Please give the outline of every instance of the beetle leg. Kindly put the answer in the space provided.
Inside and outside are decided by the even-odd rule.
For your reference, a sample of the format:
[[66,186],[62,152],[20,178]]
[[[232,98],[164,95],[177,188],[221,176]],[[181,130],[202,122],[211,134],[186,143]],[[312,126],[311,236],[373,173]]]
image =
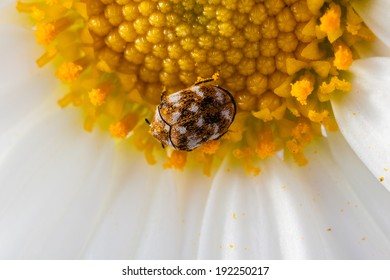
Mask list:
[[149,126],[151,124],[149,120],[146,118],[145,117],[145,121]]
[[163,100],[167,95],[167,90],[165,86],[164,85],[163,90],[161,93],[161,101],[163,101]]

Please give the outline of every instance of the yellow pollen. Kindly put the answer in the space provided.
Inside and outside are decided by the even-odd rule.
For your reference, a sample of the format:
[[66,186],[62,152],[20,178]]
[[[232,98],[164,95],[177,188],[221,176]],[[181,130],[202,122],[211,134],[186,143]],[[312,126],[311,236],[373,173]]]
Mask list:
[[[40,9],[36,7],[33,7],[31,12],[31,16],[36,20],[43,20],[45,17],[45,12]],[[38,43],[40,43],[39,40]]]
[[56,76],[61,80],[68,83],[75,81],[79,76],[83,69],[83,67],[79,65],[72,62],[68,62],[63,64],[59,67],[59,68],[56,73]]
[[200,147],[200,148],[203,153],[211,155],[216,153],[215,152],[219,149],[220,145],[220,142],[216,140],[208,142],[204,144]]
[[36,26],[35,34],[37,41],[38,44],[45,45],[49,44],[52,40],[53,41],[56,35],[56,30],[54,25],[50,23],[38,23]]
[[337,77],[335,76],[334,75],[328,83],[324,81],[319,87],[318,92],[318,97],[321,102],[329,101],[331,94],[333,94],[335,90],[339,90],[342,91],[347,92],[351,90],[351,83],[347,81],[343,80],[341,80]]
[[301,147],[296,140],[297,139],[293,139],[287,142],[287,147],[289,151],[293,154],[297,154],[302,151],[300,150],[302,149]]
[[324,119],[328,118],[329,114],[330,113],[326,110],[322,111],[324,112],[319,113],[313,110],[309,110],[308,117],[311,121],[321,123],[325,122],[324,121]]
[[340,70],[347,70],[351,65],[353,61],[352,54],[351,50],[344,44],[338,44],[335,51],[335,58],[333,63],[336,68]]
[[[38,44],[47,45],[51,43],[57,36],[60,33],[68,28],[73,22],[73,19],[63,18],[59,18],[53,21],[49,22],[40,21],[36,24],[35,29],[35,34]],[[37,8],[34,5],[31,9],[31,13],[33,17],[41,17],[43,21],[45,18],[45,11]]]
[[310,78],[305,76],[306,77],[303,77],[299,80],[292,84],[291,85],[291,95],[297,99],[302,105],[306,105],[307,103],[307,97],[311,94],[312,94],[314,87],[313,82]]
[[254,154],[253,150],[249,148],[238,148],[233,150],[233,156],[240,160],[243,166],[246,173],[247,175],[252,174],[256,176],[261,173],[259,172],[261,171],[259,167],[255,166],[252,161],[251,158]]
[[164,165],[164,168],[171,168],[181,170],[183,170],[186,164],[187,158],[187,152],[177,151],[176,150],[172,152],[171,156],[169,156],[167,161]]
[[244,148],[238,148],[233,151],[234,156],[239,159],[242,159],[251,157],[253,155],[253,151],[252,150],[248,148],[246,148],[242,149]]
[[111,136],[117,138],[126,138],[129,133],[136,125],[138,120],[138,116],[135,114],[130,113],[116,123],[110,126],[110,128]]
[[257,155],[260,159],[265,159],[265,158],[273,156],[277,150],[276,145],[273,139],[271,126],[270,128],[268,126],[259,132],[259,139],[255,149],[255,151]]
[[309,110],[308,117],[312,122],[316,122],[321,124],[324,126],[326,130],[334,132],[335,131],[337,131],[338,127],[336,122],[330,117],[330,115],[329,111],[325,110],[320,113],[313,110]]
[[331,33],[335,31],[340,28],[340,24],[341,12],[340,6],[337,5],[333,3],[332,4],[329,9],[328,8],[326,12],[320,19],[320,23],[321,21],[320,27],[321,31],[328,33]]
[[293,128],[292,132],[292,136],[301,143],[310,142],[313,136],[312,137],[311,129],[310,125],[306,122],[300,122]]
[[89,91],[88,95],[92,104],[95,106],[100,106],[104,104],[107,98],[108,94],[106,90],[99,88],[95,88],[97,89],[91,89],[93,90]]
[[[89,132],[97,126],[110,133],[112,137],[128,142],[144,153],[148,164],[155,164],[160,158],[167,159],[164,168],[183,169],[186,165],[200,166],[205,174],[211,174],[214,167],[219,167],[225,157],[229,157],[241,164],[247,174],[259,175],[258,162],[282,151],[287,158],[292,157],[298,165],[307,164],[304,149],[312,140],[322,136],[321,130],[337,131],[337,123],[333,114],[330,99],[341,92],[349,92],[352,84],[343,78],[359,52],[354,49],[357,43],[372,42],[375,37],[347,0],[340,1],[324,0],[182,0],[35,0],[17,3],[16,10],[29,14],[35,28],[36,41],[44,48],[36,62],[41,67],[51,62],[57,67],[56,76],[67,85],[68,91],[58,102],[60,107],[75,106],[81,109],[85,118],[83,126]],[[170,94],[190,87],[204,79],[211,79],[211,84],[220,86],[231,93],[236,103],[236,113],[234,121],[225,135],[216,141],[211,141],[190,152],[172,151],[171,147],[162,148],[160,143],[153,138],[144,120],[153,121],[156,107],[161,101],[162,91]],[[158,133],[165,133],[162,128]]]
[[46,0],[46,4],[50,6],[52,6],[58,4],[58,1],[60,0]]
[[262,159],[273,156],[275,154],[276,148],[274,143],[269,141],[262,141],[264,142],[260,142],[256,148],[256,154]]
[[287,148],[291,153],[295,162],[300,166],[307,164],[307,160],[305,156],[304,157],[303,149],[302,145],[298,143],[299,142],[295,139],[292,139],[286,143],[286,146]]

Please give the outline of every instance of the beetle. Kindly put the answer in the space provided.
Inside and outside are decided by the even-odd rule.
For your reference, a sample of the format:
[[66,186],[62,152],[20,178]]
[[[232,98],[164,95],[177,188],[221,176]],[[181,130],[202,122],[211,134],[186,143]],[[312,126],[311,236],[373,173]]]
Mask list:
[[213,78],[198,80],[193,86],[168,95],[165,90],[161,98],[161,102],[157,107],[153,118],[151,122],[146,119],[150,128],[149,133],[161,143],[163,147],[166,145],[178,150],[191,151],[197,148],[207,142],[218,139],[226,133],[234,120],[236,112],[236,104],[233,95],[227,90],[217,85],[209,84],[208,82],[215,81],[218,77],[213,74]]

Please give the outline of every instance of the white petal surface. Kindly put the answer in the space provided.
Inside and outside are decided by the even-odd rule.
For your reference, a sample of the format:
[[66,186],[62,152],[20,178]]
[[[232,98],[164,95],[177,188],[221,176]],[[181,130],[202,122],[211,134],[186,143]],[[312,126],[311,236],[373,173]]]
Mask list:
[[302,203],[306,193],[297,191],[300,187],[299,183],[287,166],[275,157],[262,166],[262,173],[257,177],[249,177],[239,168],[233,168],[230,172],[226,172],[227,165],[223,166],[218,173],[213,183],[208,199],[203,222],[198,253],[198,258],[215,259],[225,258],[230,259],[257,259],[308,258],[308,249],[305,245],[312,236],[308,236],[304,239],[306,229],[303,224],[309,225],[313,218],[308,210]]
[[100,259],[191,259],[195,258],[198,245],[199,230],[202,219],[202,214],[210,183],[210,179],[196,171],[197,177],[192,173],[178,173],[175,179],[171,171],[167,170],[163,171],[159,166],[148,166],[140,155],[127,150],[123,145],[117,152],[114,162],[113,179],[110,183],[111,189],[110,195],[100,221],[85,253],[85,258]]
[[378,0],[362,1],[356,0],[352,2],[353,7],[362,18],[367,25],[382,42],[390,48],[390,30],[388,27],[388,23],[390,15],[390,1],[386,0]]
[[355,45],[354,44],[354,49],[357,51],[359,58],[366,58],[378,56],[385,57],[390,57],[390,46],[386,45],[380,38],[376,38],[374,42],[363,42],[365,41],[360,42]]
[[14,6],[16,2],[15,0],[2,0],[0,3],[0,9],[2,9],[6,8],[10,6]]
[[[337,149],[333,149],[334,142],[331,142],[332,151],[330,150],[324,139],[318,147],[310,147],[309,156],[309,165],[305,168],[293,167],[294,172],[302,184],[310,188],[305,189],[311,199],[306,202],[310,205],[310,210],[315,217],[315,223],[310,227],[316,227],[319,234],[317,243],[309,245],[313,249],[311,258],[324,257],[331,259],[362,259],[366,258],[383,259],[388,259],[390,255],[389,227],[390,223],[388,219],[382,223],[377,221],[378,213],[374,208],[381,208],[384,214],[389,210],[390,193],[380,188],[378,181],[366,170],[364,166],[349,149],[344,149],[343,153],[337,155]],[[348,146],[340,135],[336,143],[341,146]],[[363,192],[367,188],[377,188],[377,190]],[[353,173],[354,168],[362,173]],[[320,256],[315,256],[320,252],[322,252]],[[352,164],[347,167],[348,163]],[[345,158],[339,156],[347,156]],[[376,207],[373,203],[377,203]]]
[[390,209],[390,194],[372,174],[354,152],[344,138],[340,133],[331,133],[328,139],[331,151],[340,170],[345,176],[359,199],[364,206],[371,217],[372,221],[388,236],[390,231],[390,224],[388,216]]
[[23,18],[18,16],[15,7],[15,2],[12,0],[13,4],[0,9],[0,32],[3,38],[8,38],[0,41],[0,52],[1,56],[0,71],[1,82],[0,85],[0,114],[2,114],[0,120],[0,139],[8,138],[21,132],[17,125],[20,122],[37,122],[37,114],[42,117],[57,108],[51,105],[60,97],[62,92],[58,90],[59,84],[53,77],[53,69],[49,66],[42,69],[38,69],[35,59],[41,55],[43,49],[37,45],[31,28],[25,28],[10,20]]
[[[389,114],[385,110],[389,100],[384,94],[388,88],[384,83],[374,85],[374,81],[386,81],[390,73],[387,59],[356,62],[353,69],[357,76],[367,77],[367,68],[372,74],[371,78],[354,81],[358,98],[334,100],[335,111],[341,118],[341,129],[357,153],[376,175],[372,175],[354,153],[340,134],[332,134],[328,139],[314,145],[308,151],[310,165],[304,168],[282,162],[276,157],[262,163],[262,173],[257,177],[246,176],[241,169],[232,167],[227,160],[214,178],[205,177],[199,171],[189,170],[182,172],[163,171],[161,166],[148,166],[142,156],[122,143],[115,150],[113,141],[100,133],[87,134],[80,128],[82,120],[70,109],[63,113],[55,104],[57,97],[49,94],[59,89],[50,69],[38,70],[32,60],[38,56],[41,50],[33,44],[25,45],[34,41],[30,30],[4,23],[4,8],[0,14],[0,31],[7,39],[0,42],[0,52],[3,62],[0,66],[0,123],[2,127],[0,138],[0,258],[7,259],[45,258],[78,259],[192,259],[196,258],[219,259],[329,259],[390,258],[390,222],[386,215],[390,210],[390,193],[381,188],[375,170],[380,162],[378,156],[389,152],[389,147],[384,145],[389,138]],[[357,120],[337,109],[346,105],[349,112],[359,112],[362,118]],[[343,97],[356,96],[352,93]]]
[[[309,166],[303,168],[293,165],[289,167],[275,158],[265,163],[261,175],[253,178],[247,177],[236,169],[228,175],[222,168],[213,183],[206,209],[200,239],[198,257],[210,259],[226,258],[231,259],[281,259],[335,259],[390,258],[390,243],[388,238],[390,231],[390,222],[380,215],[390,209],[390,194],[379,188],[373,192],[364,192],[364,188],[380,185],[370,174],[358,160],[357,163],[363,171],[358,179],[350,178],[351,174],[344,174],[339,164],[345,164],[335,160],[325,141],[308,150]],[[370,206],[373,200],[377,206]],[[353,151],[346,154],[354,156]],[[377,211],[380,207],[383,212]]]
[[81,118],[70,109],[66,114],[60,110],[56,104],[56,100],[60,95],[59,84],[53,77],[51,66],[39,70],[34,61],[40,54],[42,50],[35,45],[31,30],[2,22],[6,18],[15,18],[14,3],[1,11],[0,32],[7,40],[0,40],[0,50],[2,62],[0,66],[0,96],[2,101],[0,105],[0,124],[2,128],[0,138],[0,258],[80,258],[87,240],[97,219],[100,207],[105,198],[105,190],[109,185],[107,181],[111,174],[112,142],[101,135],[89,135],[80,128]]
[[0,258],[79,258],[96,220],[101,206],[106,196],[112,158],[112,148],[102,135],[88,135],[80,129],[75,129],[75,124],[69,117],[65,118],[61,112],[51,116],[24,133],[4,158],[0,170],[0,239]]
[[341,131],[347,140],[349,144],[378,180],[383,177],[383,185],[390,191],[390,102],[390,85],[389,81],[390,73],[390,58],[377,57],[373,58],[363,59],[355,62],[350,69],[353,74],[352,82],[353,87],[350,93],[340,95],[333,98],[332,103],[335,115]]

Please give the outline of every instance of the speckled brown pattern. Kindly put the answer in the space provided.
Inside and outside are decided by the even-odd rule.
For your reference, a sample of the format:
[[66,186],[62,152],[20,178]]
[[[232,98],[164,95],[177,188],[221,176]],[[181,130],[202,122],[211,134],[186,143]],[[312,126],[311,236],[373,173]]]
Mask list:
[[173,147],[176,149],[190,151],[211,140],[216,140],[226,133],[234,119],[236,111],[236,107],[235,102],[231,94],[226,90],[218,86],[207,84],[201,84],[163,97],[160,105],[156,107],[156,112],[151,124],[151,132],[154,137],[162,143]]

